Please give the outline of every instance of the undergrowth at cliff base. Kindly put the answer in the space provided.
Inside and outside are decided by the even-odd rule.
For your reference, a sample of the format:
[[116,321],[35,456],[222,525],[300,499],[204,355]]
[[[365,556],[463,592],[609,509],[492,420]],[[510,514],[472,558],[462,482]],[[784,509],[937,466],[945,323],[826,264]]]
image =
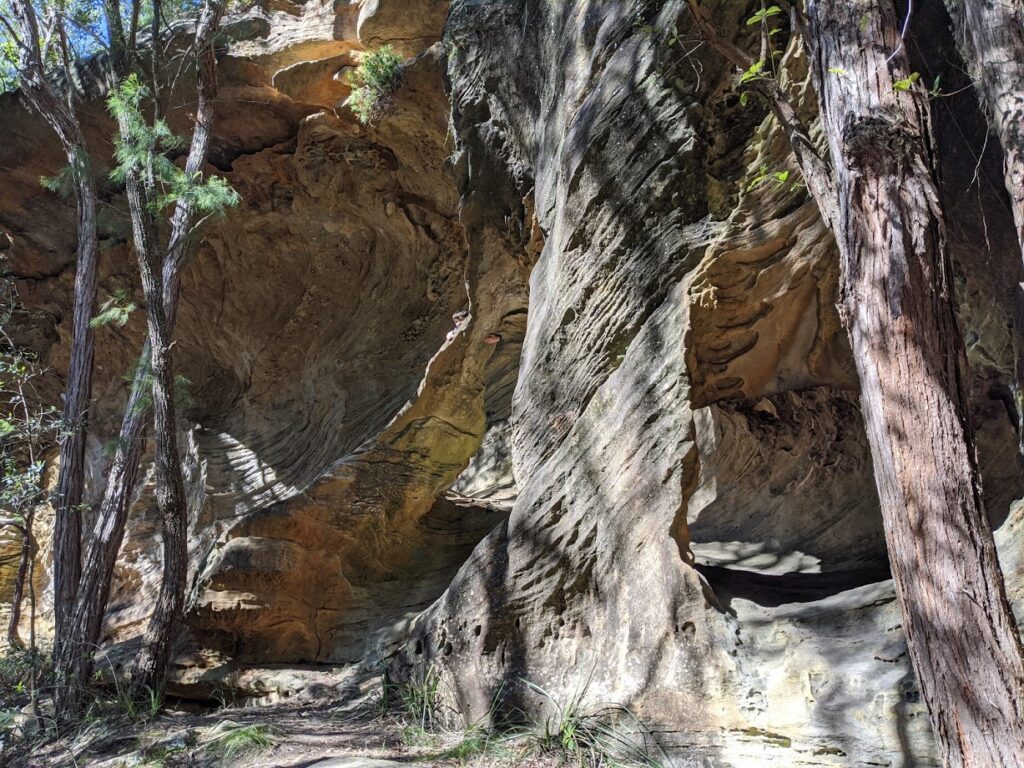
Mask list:
[[465,724],[459,712],[444,703],[450,698],[442,688],[442,679],[436,668],[428,667],[405,681],[395,682],[385,673],[373,708],[379,718],[397,718],[402,726],[401,735],[406,746],[418,749],[435,749],[430,758],[468,766],[512,766],[557,764],[588,768],[671,768],[671,761],[658,746],[649,731],[627,708],[616,705],[592,705],[587,701],[585,684],[566,697],[559,697],[530,681],[521,681],[529,690],[539,696],[545,716],[527,717],[521,712],[514,713],[509,724],[494,729],[484,724],[496,722],[497,695],[489,713],[480,722]]
[[232,759],[263,752],[273,747],[278,738],[278,733],[271,727],[259,724],[249,725],[242,725],[229,721],[224,721],[215,730],[212,738],[207,745],[205,751],[209,757],[220,760],[223,764],[228,765]]

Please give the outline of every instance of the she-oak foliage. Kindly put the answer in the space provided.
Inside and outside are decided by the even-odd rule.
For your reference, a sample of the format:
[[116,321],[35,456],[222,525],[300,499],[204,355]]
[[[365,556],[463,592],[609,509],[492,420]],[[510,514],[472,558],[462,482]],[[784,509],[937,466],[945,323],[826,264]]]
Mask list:
[[112,91],[108,99],[108,108],[123,130],[115,136],[115,167],[110,174],[112,181],[121,185],[134,170],[141,174],[147,187],[155,193],[150,204],[155,215],[180,201],[189,202],[198,212],[207,215],[220,213],[239,202],[239,195],[222,177],[212,176],[205,178],[201,173],[189,174],[170,159],[169,154],[183,147],[186,142],[171,131],[166,121],[159,117],[150,124],[144,117],[143,106],[150,94],[149,89],[134,73]]
[[[172,363],[174,320],[182,267],[187,262],[193,233],[205,218],[237,203],[239,197],[221,178],[204,179],[217,88],[215,40],[224,10],[224,0],[106,0],[0,0],[0,87],[19,87],[33,109],[45,119],[60,141],[69,166],[46,186],[58,192],[69,186],[78,210],[74,319],[56,492],[54,536],[55,679],[54,700],[58,718],[73,722],[91,680],[93,651],[98,641],[151,413],[156,460],[156,495],[163,530],[164,572],[154,612],[132,671],[132,691],[161,687],[182,607],[187,569],[186,505],[176,441],[175,394],[180,388]],[[109,301],[95,314],[98,250],[97,225],[98,198],[85,137],[77,115],[79,61],[106,48],[112,86],[108,106],[118,125],[111,181],[124,187],[145,301],[148,337],[140,356],[92,535],[82,536],[80,520],[95,330],[100,325],[125,322],[132,308],[127,295]],[[192,138],[185,142],[174,136],[161,116],[161,69],[155,60],[145,76],[140,53],[146,47],[160,50],[162,30],[167,22],[196,12],[195,43],[185,54],[194,58],[197,96]]]

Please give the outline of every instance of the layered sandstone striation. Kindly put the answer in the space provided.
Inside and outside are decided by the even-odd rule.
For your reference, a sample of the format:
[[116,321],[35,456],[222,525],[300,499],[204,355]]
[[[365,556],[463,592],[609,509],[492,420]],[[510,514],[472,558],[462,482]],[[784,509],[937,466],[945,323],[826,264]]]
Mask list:
[[[242,206],[206,226],[183,281],[176,359],[192,386],[182,419],[190,495],[191,593],[175,674],[175,693],[200,699],[228,691],[250,698],[333,694],[382,667],[398,679],[439,671],[445,696],[468,721],[542,711],[547,704],[525,681],[541,684],[553,696],[627,705],[684,766],[936,764],[928,720],[908,662],[891,583],[850,353],[836,309],[835,246],[790,164],[785,140],[760,105],[739,103],[728,68],[695,39],[684,2],[491,0],[319,2],[267,4],[232,22],[220,63],[222,86],[211,166],[242,194]],[[938,125],[963,328],[971,356],[973,408],[987,496],[1015,602],[1022,603],[1020,482],[1010,382],[1009,288],[1018,281],[1011,226],[996,185],[999,159],[990,148],[973,176],[985,126],[968,92],[943,102],[953,118]],[[0,97],[7,120],[0,152],[0,227],[15,239],[11,266],[29,315],[17,330],[52,369],[40,396],[56,402],[67,357],[74,240],[69,207],[37,184],[60,167],[59,151],[15,94]],[[160,569],[149,475],[138,491],[104,636],[115,650],[139,635]],[[97,496],[142,328],[138,319],[99,332],[89,492]],[[348,72],[368,50],[389,44],[408,59],[390,114],[366,128],[345,107]],[[102,294],[137,289],[118,190],[106,183]],[[82,67],[83,117],[99,168],[110,163],[102,85]],[[956,61],[941,8],[922,12],[923,58]],[[794,46],[781,62],[786,86],[809,120],[815,113],[801,50]],[[732,35],[749,34],[741,4],[721,8],[717,22]],[[184,85],[169,115],[188,112]],[[457,309],[469,316],[449,335]]]

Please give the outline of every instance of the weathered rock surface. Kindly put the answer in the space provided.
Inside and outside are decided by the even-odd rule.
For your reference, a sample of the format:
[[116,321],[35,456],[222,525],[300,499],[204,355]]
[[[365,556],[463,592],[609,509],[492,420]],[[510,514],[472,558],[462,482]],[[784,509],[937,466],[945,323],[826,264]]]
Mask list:
[[[370,629],[390,620],[381,605],[392,601],[396,617],[428,603],[446,586],[445,568],[455,568],[495,521],[490,504],[439,498],[475,453],[489,419],[506,418],[525,320],[525,280],[515,263],[467,262],[450,144],[440,47],[423,50],[439,36],[445,8],[433,2],[435,18],[411,21],[404,5],[315,3],[256,10],[221,59],[221,93],[212,161],[244,199],[239,209],[208,227],[184,278],[176,350],[179,369],[192,383],[187,418],[193,526],[194,604],[189,620],[205,658],[224,652],[231,658],[297,662],[361,658],[372,646]],[[12,169],[0,200],[0,224],[16,238],[20,299],[36,313],[19,330],[57,372],[44,395],[55,401],[67,355],[66,318],[73,272],[73,233],[69,214],[36,180],[59,169],[59,155],[50,143],[31,151],[45,131],[12,95],[4,97],[13,116],[0,163]],[[359,28],[375,28],[374,46],[391,42],[417,57],[408,64],[392,113],[376,127],[362,128],[330,89],[344,80],[340,59],[356,62],[365,44],[356,36]],[[159,569],[148,485],[136,505],[107,624],[109,638],[129,638],[142,624]],[[102,489],[103,443],[113,436],[125,395],[123,380],[142,338],[140,317],[125,329],[106,328],[99,332],[90,494]],[[138,293],[120,219],[107,225],[101,296],[120,286]],[[98,103],[83,105],[91,145],[104,148],[111,127]],[[454,310],[472,307],[472,317],[455,339],[445,343]],[[495,328],[503,332],[501,345],[485,345],[481,339]],[[400,585],[403,568],[416,578],[408,585],[420,604]],[[364,616],[336,628],[332,615]],[[426,23],[420,36],[403,37],[413,23]],[[104,191],[113,206],[120,202],[115,190]],[[102,94],[102,83],[86,82],[87,88]]]
[[[508,522],[482,542],[446,592],[419,620],[393,668],[415,671],[430,663],[444,669],[452,697],[471,718],[504,708],[535,711],[546,703],[520,681],[532,679],[561,700],[585,687],[590,702],[624,702],[651,723],[685,765],[759,765],[936,764],[927,717],[908,666],[892,591],[848,349],[835,312],[835,261],[830,238],[800,188],[750,183],[768,165],[787,162],[770,120],[755,131],[737,111],[726,73],[711,55],[671,56],[670,30],[687,28],[682,4],[523,2],[454,2],[446,34],[461,55],[449,59],[456,126],[468,147],[502,167],[517,194],[532,193],[545,246],[531,275],[530,319],[511,418],[513,471],[519,492]],[[1008,263],[989,264],[975,242],[954,237],[954,254],[963,273],[964,330],[975,351],[975,412],[992,518],[1000,522],[1020,488],[1019,469],[1010,466],[1014,431],[1000,395],[1006,387],[1007,295],[990,278],[1015,274]],[[954,229],[966,229],[983,213],[959,198],[950,207]],[[791,92],[806,95],[798,50],[788,56]],[[494,173],[470,176],[470,186],[494,187]],[[957,164],[957,146],[944,131],[948,163]],[[736,207],[721,204],[729,188],[740,193]],[[724,177],[722,158],[734,159],[734,177]]]
[[[907,658],[891,584],[850,353],[837,315],[835,246],[801,186],[764,182],[765,168],[789,168],[784,137],[756,105],[740,106],[728,72],[710,50],[671,42],[692,38],[684,2],[481,0],[332,2],[274,3],[237,22],[221,62],[222,92],[212,164],[241,192],[243,206],[207,227],[183,282],[176,360],[193,388],[184,416],[192,518],[192,589],[174,691],[201,699],[229,689],[255,700],[335,693],[360,684],[360,673],[385,663],[398,678],[439,670],[444,692],[468,720],[542,710],[546,702],[522,681],[536,681],[554,696],[628,705],[682,765],[937,765],[929,725]],[[937,122],[963,326],[973,364],[973,409],[989,506],[1015,607],[1024,607],[1020,476],[1009,382],[1009,287],[1019,281],[1010,226],[995,186],[971,186],[985,126],[966,92],[942,103],[957,120]],[[6,138],[0,146],[0,228],[14,235],[21,300],[35,312],[18,332],[53,368],[42,396],[56,400],[66,359],[74,244],[69,210],[35,181],[59,168],[59,154],[15,96],[2,96]],[[136,637],[157,584],[158,552],[148,477],[136,503],[107,623],[108,640]],[[100,332],[89,492],[98,493],[129,367],[141,341],[141,322]],[[410,58],[392,113],[366,129],[340,104],[349,92],[345,74],[370,49],[386,43]],[[104,230],[103,292],[137,288],[122,220],[113,215]],[[921,12],[922,57],[949,63],[942,82],[955,83],[955,56],[940,8]],[[111,127],[101,108],[102,83],[87,81],[83,116],[99,159]],[[787,88],[813,119],[801,51],[783,59]],[[721,28],[746,35],[743,4],[722,4]],[[997,180],[999,159],[989,148],[980,169]],[[471,313],[447,340],[453,311]],[[104,199],[116,210],[120,193],[107,184]]]

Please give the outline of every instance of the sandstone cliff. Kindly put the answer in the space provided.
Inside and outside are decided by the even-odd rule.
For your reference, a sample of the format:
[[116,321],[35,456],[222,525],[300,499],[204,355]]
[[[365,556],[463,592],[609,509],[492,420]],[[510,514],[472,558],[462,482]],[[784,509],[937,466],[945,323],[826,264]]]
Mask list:
[[[255,701],[331,695],[384,668],[397,680],[437,670],[452,705],[470,721],[545,707],[529,679],[554,694],[627,705],[683,765],[937,765],[928,719],[907,658],[891,581],[849,349],[836,312],[835,244],[800,184],[756,183],[764,168],[791,168],[784,139],[760,105],[739,103],[728,68],[696,40],[684,3],[635,0],[372,0],[326,3],[268,2],[233,22],[220,63],[222,84],[211,163],[242,194],[242,207],[208,226],[183,281],[176,359],[192,390],[180,427],[186,437],[191,527],[191,596],[175,672],[175,694],[200,699],[227,692]],[[978,159],[986,128],[969,90],[943,102],[939,133],[963,331],[971,353],[973,408],[986,491],[1015,606],[1024,607],[1021,483],[1010,394],[1009,286],[1019,281],[1012,226],[998,186],[1000,159],[992,146]],[[56,403],[67,358],[74,241],[71,210],[36,181],[62,162],[39,122],[13,94],[0,97],[0,229],[13,235],[20,298],[33,312],[18,332],[52,368],[42,396]],[[160,571],[149,478],[139,490],[104,633],[115,658],[141,631]],[[143,327],[137,319],[99,333],[89,488],[96,497]],[[346,70],[383,43],[409,58],[391,112],[372,127],[361,126],[346,107]],[[109,186],[101,294],[124,288],[138,294],[116,188]],[[920,21],[921,61],[957,83],[956,54],[944,15],[934,8]],[[109,164],[111,126],[102,106],[103,85],[81,72],[90,147]],[[790,93],[814,116],[800,50],[783,61]],[[746,35],[739,4],[720,13],[722,29]],[[448,340],[453,311],[470,317]]]

